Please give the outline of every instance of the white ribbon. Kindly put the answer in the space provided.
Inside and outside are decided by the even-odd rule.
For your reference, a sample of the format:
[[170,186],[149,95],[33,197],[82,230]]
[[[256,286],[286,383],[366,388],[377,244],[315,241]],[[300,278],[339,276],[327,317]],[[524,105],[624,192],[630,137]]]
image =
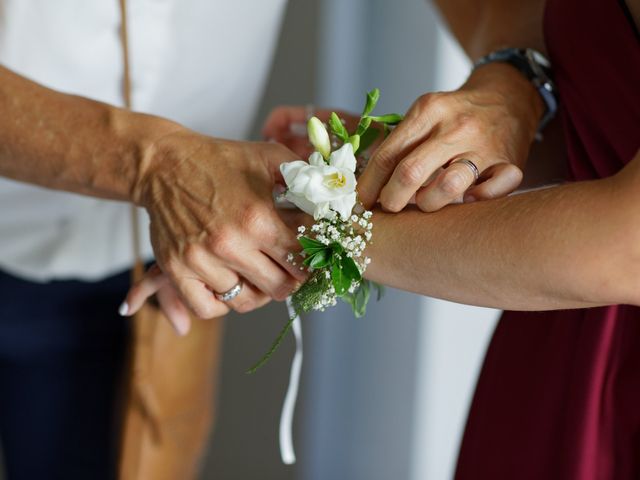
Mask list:
[[289,382],[282,409],[280,420],[279,436],[281,457],[284,464],[290,465],[296,463],[296,458],[293,443],[292,428],[293,430],[293,417],[298,393],[301,371],[303,357],[302,334],[300,317],[296,313],[291,302],[291,298],[287,297],[286,303],[290,319],[295,316],[292,324],[292,328],[296,344],[296,350],[292,361]]

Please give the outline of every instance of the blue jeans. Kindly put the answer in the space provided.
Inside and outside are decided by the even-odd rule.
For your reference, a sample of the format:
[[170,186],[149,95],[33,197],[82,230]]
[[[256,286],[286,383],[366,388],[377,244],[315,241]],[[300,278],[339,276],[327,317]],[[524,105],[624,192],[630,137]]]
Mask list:
[[75,281],[58,281],[42,284],[28,282],[0,272],[0,436],[8,480],[75,479],[91,480],[112,479],[116,477],[118,408],[129,323],[117,314],[117,308],[125,296],[129,283],[128,272],[94,283]]

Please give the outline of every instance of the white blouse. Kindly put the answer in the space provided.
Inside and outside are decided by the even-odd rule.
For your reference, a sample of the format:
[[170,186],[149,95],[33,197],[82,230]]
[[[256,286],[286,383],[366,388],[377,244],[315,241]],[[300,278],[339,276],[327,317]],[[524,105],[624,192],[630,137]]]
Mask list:
[[[269,72],[286,0],[128,0],[132,101],[134,110],[164,116],[205,134],[234,139],[245,138],[251,126]],[[130,267],[133,261],[131,223],[128,204],[50,190],[0,178],[0,270],[34,281],[57,279],[97,280]],[[80,95],[117,105],[123,105],[121,88],[123,65],[119,33],[120,13],[118,0],[0,0],[0,63],[22,75],[56,90]],[[152,256],[148,235],[148,221],[145,216],[141,229],[144,256],[149,260]]]

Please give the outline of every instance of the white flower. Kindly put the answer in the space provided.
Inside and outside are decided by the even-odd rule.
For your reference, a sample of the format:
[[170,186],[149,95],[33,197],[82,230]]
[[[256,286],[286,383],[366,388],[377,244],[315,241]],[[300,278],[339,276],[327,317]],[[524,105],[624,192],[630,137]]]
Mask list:
[[329,158],[331,151],[331,145],[329,135],[325,126],[317,117],[313,117],[308,120],[307,128],[309,139],[311,143],[314,147],[322,156],[325,159]]
[[331,153],[328,166],[317,151],[309,157],[308,163],[301,160],[285,163],[279,166],[288,188],[285,197],[299,208],[309,214],[313,215],[316,220],[323,218],[332,219],[336,211],[344,221],[349,218],[356,203],[356,183],[355,175],[356,161],[351,144],[347,143],[337,151]]

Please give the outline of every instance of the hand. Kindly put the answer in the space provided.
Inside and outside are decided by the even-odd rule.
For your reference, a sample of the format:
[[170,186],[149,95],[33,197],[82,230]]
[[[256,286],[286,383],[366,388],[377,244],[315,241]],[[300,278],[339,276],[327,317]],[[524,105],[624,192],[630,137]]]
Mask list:
[[[427,212],[435,211],[463,197],[465,201],[494,198],[506,195],[515,190],[522,180],[522,171],[542,113],[543,106],[536,89],[516,70],[507,64],[490,64],[477,69],[460,89],[452,92],[427,94],[419,98],[410,109],[402,122],[375,153],[359,180],[359,198],[368,209],[379,200],[384,209],[391,212],[400,212],[415,197],[415,202],[420,209]],[[477,166],[481,174],[478,184],[474,185],[475,177],[468,165],[453,162],[462,158],[470,160]]]
[[[152,268],[133,296],[128,313],[132,314],[137,303],[132,300],[168,286],[167,280],[176,288],[178,296],[166,289],[162,296],[171,299],[174,307],[178,298],[199,318],[208,318],[223,315],[230,307],[238,311],[249,311],[262,305],[271,298],[283,300],[305,276],[286,261],[287,254],[298,246],[295,236],[278,217],[272,201],[273,187],[280,178],[278,167],[281,162],[294,159],[295,155],[283,146],[275,144],[226,141],[210,138],[185,130],[164,136],[152,146],[153,152],[134,192],[135,201],[146,208],[151,218],[151,239],[158,264],[165,277]],[[242,280],[244,284],[242,293],[228,303],[219,302],[211,292],[224,293]]]
[[[299,106],[281,106],[272,110],[264,124],[262,132],[263,136],[266,140],[275,141],[282,144],[297,154],[299,159],[307,159],[313,150],[307,135],[307,123],[310,116],[315,116],[325,123],[327,122],[333,110],[325,109],[321,109],[309,111],[309,107]],[[354,131],[359,121],[359,116],[343,111],[335,111],[346,122],[346,126],[349,131]]]

